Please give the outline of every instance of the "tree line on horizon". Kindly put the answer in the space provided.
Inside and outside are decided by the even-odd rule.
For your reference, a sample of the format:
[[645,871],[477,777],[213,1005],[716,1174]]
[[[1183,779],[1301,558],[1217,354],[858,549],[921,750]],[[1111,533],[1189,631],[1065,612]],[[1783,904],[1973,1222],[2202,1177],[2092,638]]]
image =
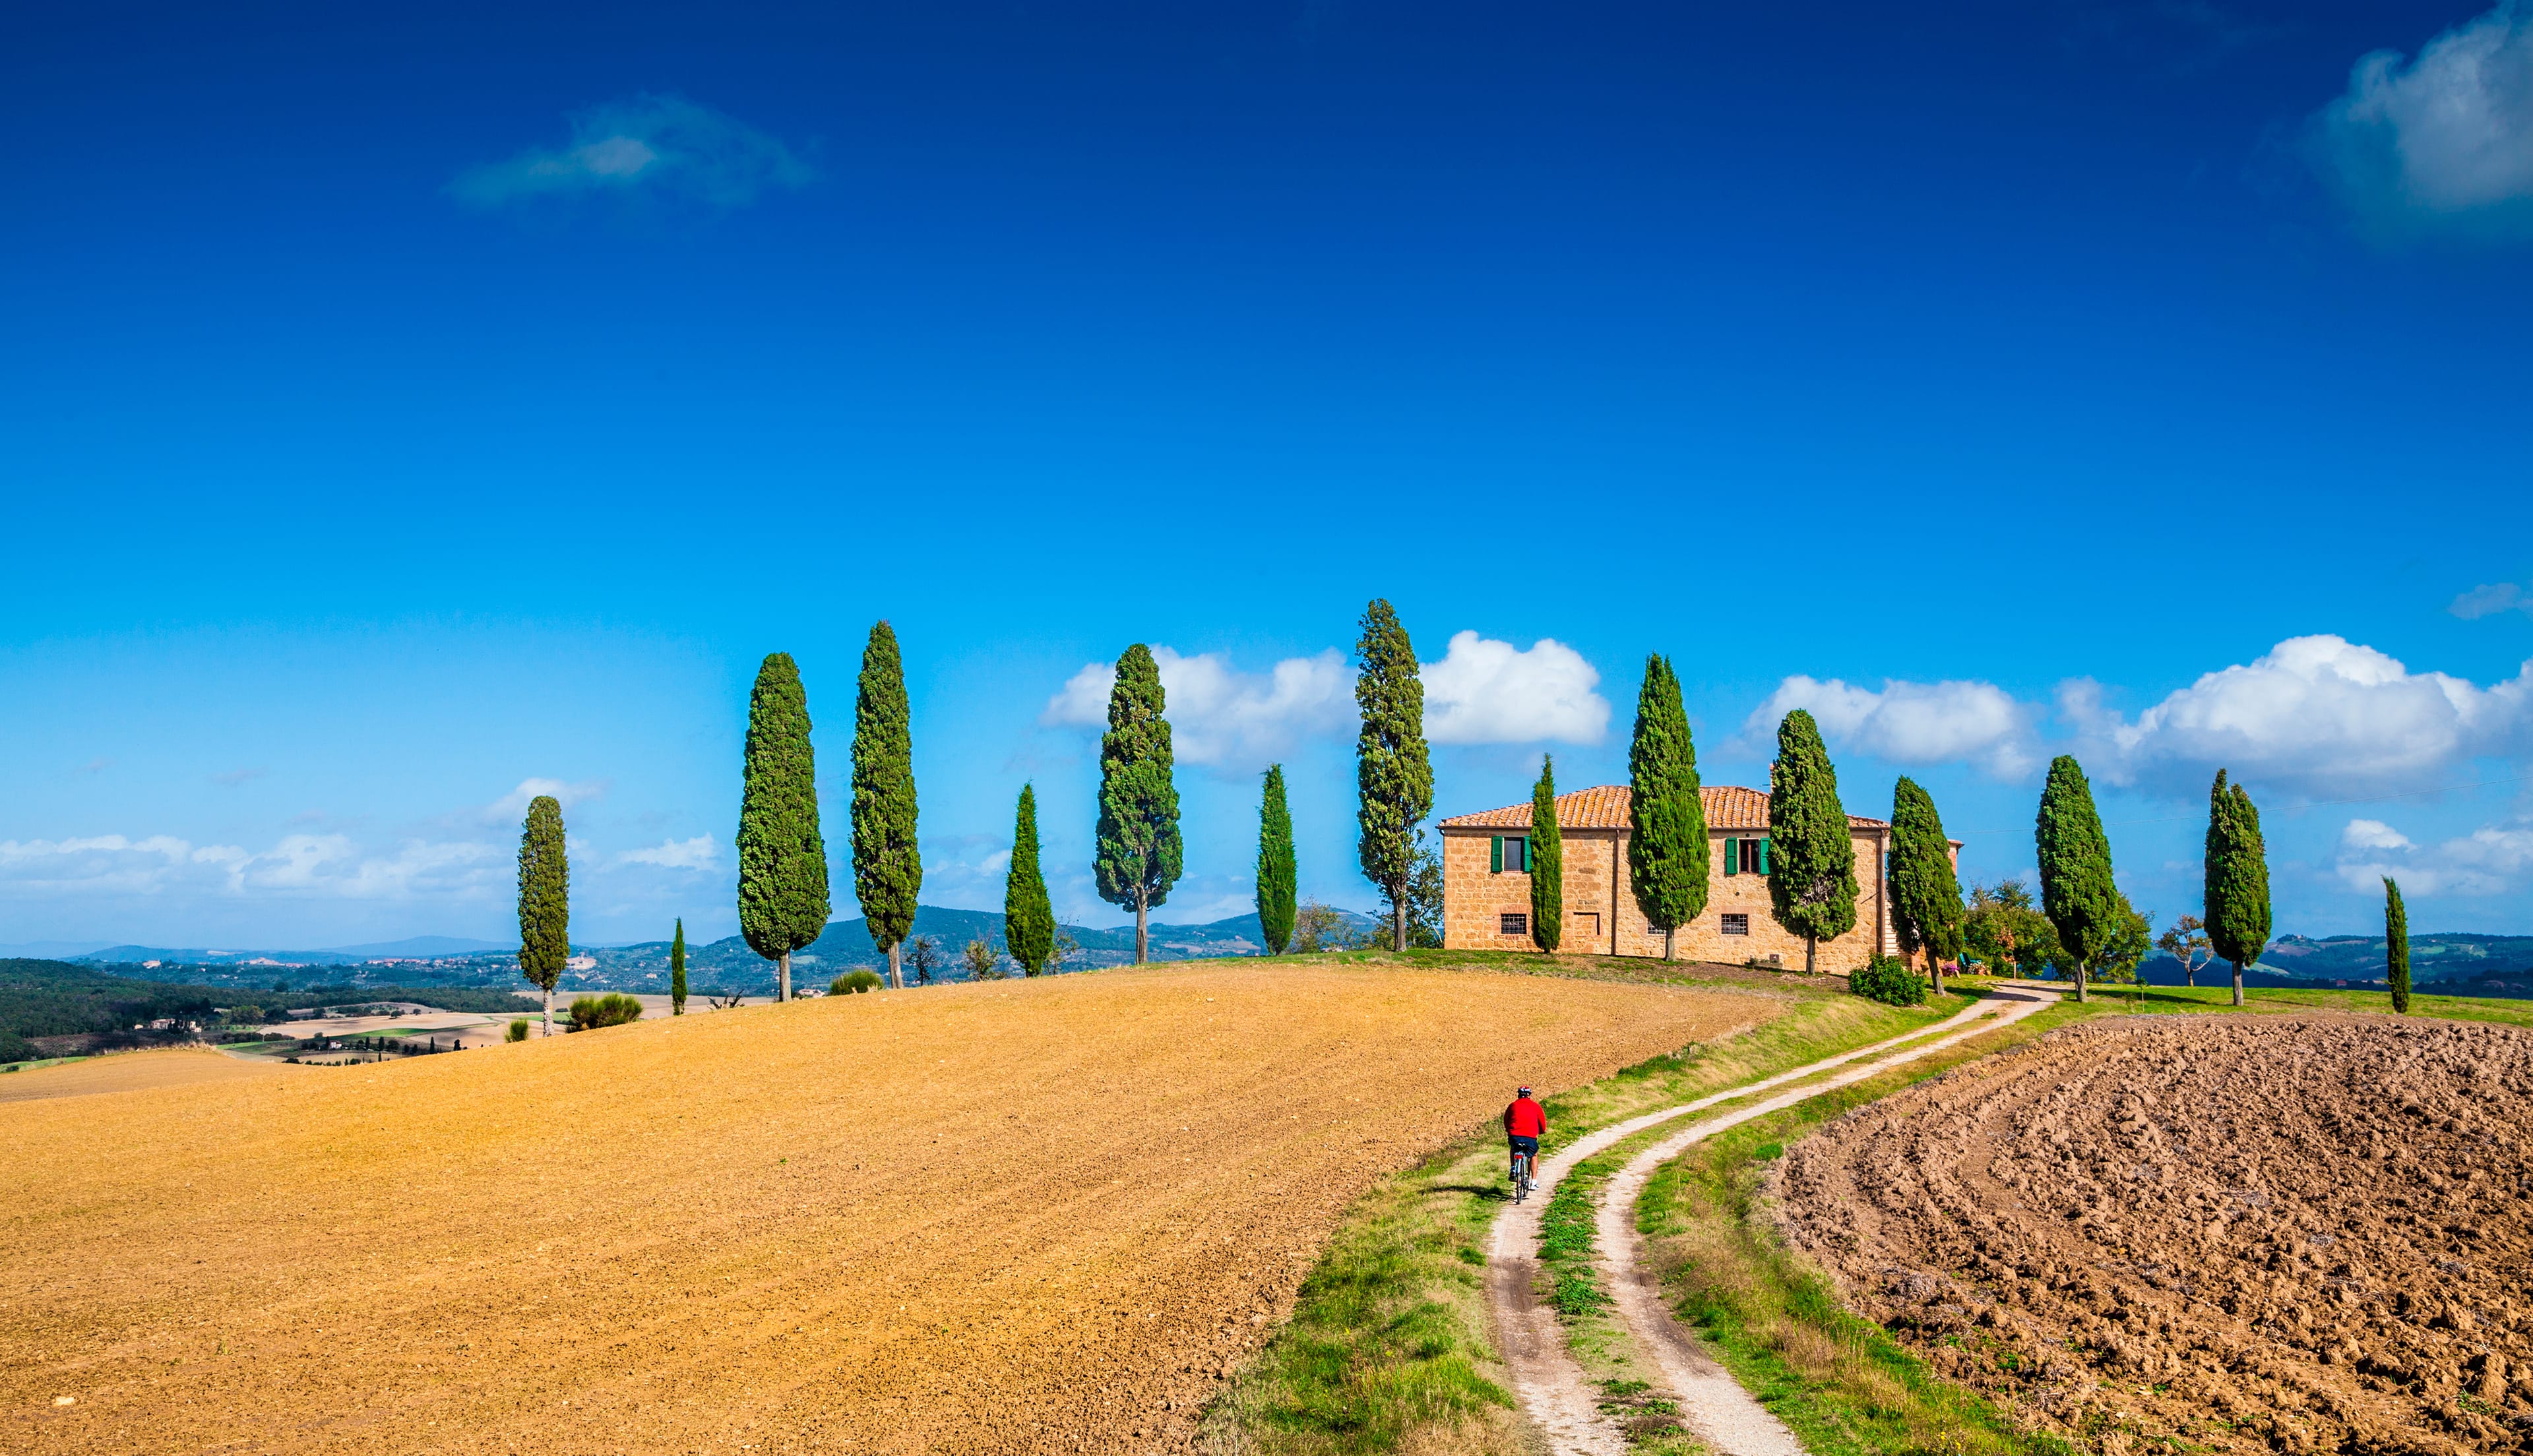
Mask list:
[[[1987,968],[2069,973],[2081,1003],[2096,974],[2133,975],[2151,928],[2114,884],[2110,847],[2081,764],[2062,754],[2049,766],[2034,826],[2040,888],[2037,906],[2018,881],[1962,891],[1933,796],[1907,775],[1895,782],[1888,884],[1899,942],[1941,992],[1943,965],[1975,952]],[[766,656],[750,692],[738,833],[738,912],[746,944],[776,967],[778,1000],[794,998],[791,958],[825,932],[832,908],[805,688],[791,655]],[[1441,944],[1443,869],[1423,827],[1435,793],[1420,670],[1410,637],[1388,601],[1373,599],[1359,620],[1356,646],[1358,866],[1383,898],[1390,950]],[[1149,911],[1163,904],[1185,866],[1166,695],[1149,646],[1137,642],[1118,658],[1102,738],[1092,866],[1098,895],[1135,915],[1135,962],[1149,961]],[[898,638],[885,619],[870,629],[858,677],[852,747],[851,854],[856,900],[899,989],[921,883],[911,722]],[[1658,652],[1648,655],[1629,750],[1631,896],[1674,961],[1678,932],[1706,908],[1711,857],[1691,730],[1677,671]],[[1766,876],[1774,918],[1805,942],[1805,970],[1816,970],[1818,945],[1855,929],[1858,890],[1848,818],[1816,721],[1800,708],[1781,720],[1770,777]],[[2203,916],[2182,916],[2157,944],[2194,972],[2202,956],[2231,963],[2235,1005],[2271,930],[2268,872],[2256,806],[2220,769],[2211,787]],[[554,989],[568,959],[568,869],[560,800],[542,794],[528,806],[518,862],[521,975],[543,991],[549,1035]],[[1284,955],[1298,935],[1317,949],[1326,907],[1302,905],[1285,777],[1276,763],[1263,774],[1255,902],[1268,955]],[[1005,944],[1024,975],[1044,974],[1064,950],[1042,872],[1033,785],[1019,794],[1005,893]],[[1531,937],[1543,952],[1562,943],[1561,851],[1552,755],[1544,755],[1531,805]],[[2395,1009],[2408,1010],[2406,925],[2396,884],[2386,878],[2386,927]],[[682,918],[671,953],[674,1012],[684,1011]],[[914,948],[918,983],[930,981],[938,950],[926,936]]]

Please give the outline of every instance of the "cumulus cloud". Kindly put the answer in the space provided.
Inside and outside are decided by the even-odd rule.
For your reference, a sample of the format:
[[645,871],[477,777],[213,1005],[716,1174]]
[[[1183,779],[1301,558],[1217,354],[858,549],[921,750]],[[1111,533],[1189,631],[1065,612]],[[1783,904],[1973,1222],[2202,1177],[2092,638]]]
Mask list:
[[2312,163],[2365,227],[2385,236],[2451,232],[2517,237],[2533,235],[2533,7],[2506,0],[2492,10],[2432,39],[2413,60],[2387,49],[2370,53],[2355,62],[2346,91],[2312,118],[2309,141]]
[[1797,707],[1809,711],[1830,740],[1895,764],[1912,766],[1967,761],[2001,779],[2020,779],[2039,765],[2034,733],[2036,711],[1989,682],[1958,680],[1924,683],[1886,679],[1880,691],[1798,675],[1788,677],[1745,722],[1739,738],[1751,751],[1772,752],[1775,732],[1785,715]]
[[625,851],[617,856],[618,865],[640,864],[663,868],[704,872],[718,867],[721,860],[716,838],[708,833],[683,841],[665,841],[657,845]]
[[2412,847],[2412,841],[2382,821],[2361,818],[2351,820],[2344,828],[2341,838],[2342,849],[2363,851],[2406,849]]
[[568,810],[577,804],[602,796],[610,786],[608,781],[598,780],[573,783],[548,778],[530,778],[524,780],[508,793],[483,807],[479,816],[485,824],[523,820],[530,802],[537,796],[555,796],[564,810]]
[[2474,756],[2512,752],[2533,736],[2533,661],[2513,678],[2487,688],[2442,672],[2414,673],[2390,656],[2332,634],[2288,639],[2255,662],[2205,674],[2129,722],[2103,705],[2096,685],[2079,680],[2061,688],[2060,713],[2077,728],[2087,768],[2111,782],[2180,789],[2199,785],[2219,765],[2244,778],[2303,791],[2366,791],[2427,787]]
[[0,843],[0,892],[22,899],[75,895],[154,896],[175,892],[364,900],[390,900],[484,893],[509,885],[508,870],[498,847],[477,843],[407,840],[393,853],[371,853],[340,835],[289,834],[261,852],[223,844],[197,845],[169,835],[133,840],[119,835]]
[[[1172,731],[1174,757],[1180,762],[1244,768],[1263,765],[1308,734],[1340,729],[1350,721],[1352,680],[1343,658],[1333,647],[1313,657],[1285,659],[1264,673],[1239,672],[1221,654],[1183,656],[1165,646],[1153,649]],[[1048,701],[1039,721],[1048,726],[1104,727],[1114,678],[1113,663],[1092,663],[1074,674]]]
[[1607,728],[1611,705],[1595,691],[1600,673],[1573,649],[1552,639],[1541,639],[1526,651],[1466,629],[1451,637],[1443,661],[1419,667],[1426,696],[1424,731],[1432,742],[1453,744],[1526,743],[1544,741],[1598,743]]
[[2468,835],[2422,846],[2379,820],[2352,820],[2343,831],[2335,872],[2354,890],[2379,893],[2383,877],[2394,877],[2408,896],[2454,895],[2480,897],[2511,894],[2522,888],[2533,866],[2533,828],[2483,826]]
[[2478,586],[2457,596],[2446,610],[2453,615],[2467,620],[2476,619],[2512,610],[2533,615],[2533,594],[2527,594],[2516,583],[2498,583]]
[[485,207],[603,195],[667,197],[722,210],[746,204],[771,188],[796,189],[810,181],[812,170],[781,141],[712,108],[676,95],[645,94],[590,108],[570,117],[570,139],[560,147],[531,147],[506,160],[468,169],[451,184],[450,191],[459,201]]

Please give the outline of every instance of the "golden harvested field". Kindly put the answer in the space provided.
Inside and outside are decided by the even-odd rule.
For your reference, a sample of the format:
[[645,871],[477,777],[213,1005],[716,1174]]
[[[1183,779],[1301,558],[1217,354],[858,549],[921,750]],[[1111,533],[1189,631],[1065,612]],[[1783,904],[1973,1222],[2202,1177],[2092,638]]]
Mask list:
[[0,1108],[0,1448],[16,1451],[1145,1451],[1184,1445],[1218,1376],[1277,1320],[1345,1204],[1375,1178],[1493,1116],[1520,1079],[1554,1090],[1771,1017],[1784,1003],[1755,995],[1473,972],[1229,962],[848,997],[666,1020],[488,1051]]
[[[0,1103],[36,1100],[166,1087],[209,1081],[271,1078],[272,1068],[232,1058],[206,1048],[182,1048],[115,1054],[0,1077]],[[284,1075],[301,1073],[302,1068],[282,1067]]]

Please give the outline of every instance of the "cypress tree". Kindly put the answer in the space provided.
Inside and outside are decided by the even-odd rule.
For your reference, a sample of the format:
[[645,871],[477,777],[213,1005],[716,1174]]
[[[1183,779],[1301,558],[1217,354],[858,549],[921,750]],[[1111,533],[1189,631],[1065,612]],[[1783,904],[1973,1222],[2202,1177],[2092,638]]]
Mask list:
[[2387,971],[2387,981],[2392,1009],[2397,1014],[2406,1015],[2410,1012],[2411,992],[2410,961],[2404,902],[2394,880],[2385,876]]
[[1913,780],[1903,775],[1896,783],[1892,820],[1890,885],[1895,925],[1903,952],[1926,951],[1933,990],[1942,995],[1942,961],[1961,954],[1964,904],[1947,838],[1931,795]]
[[1008,952],[1028,977],[1042,974],[1052,954],[1055,923],[1040,866],[1040,850],[1032,786],[1025,785],[1018,801],[1013,847],[1007,877],[1005,911],[1005,941]]
[[2212,782],[2209,826],[2205,847],[2205,896],[2203,912],[2210,945],[2232,966],[2232,1005],[2244,1005],[2244,971],[2264,954],[2271,927],[2271,909],[2265,846],[2257,809],[2240,784],[2229,785],[2222,769]]
[[1424,694],[1419,668],[1410,640],[1389,603],[1377,598],[1368,605],[1359,624],[1356,696],[1362,721],[1358,738],[1359,862],[1366,878],[1382,890],[1392,909],[1392,951],[1403,952],[1408,944],[1407,911],[1418,867],[1417,824],[1432,810],[1433,775],[1422,725]]
[[1282,955],[1291,941],[1297,909],[1297,864],[1284,777],[1279,763],[1266,770],[1262,801],[1260,843],[1256,879],[1257,907],[1267,955]]
[[856,896],[875,946],[887,953],[891,988],[903,988],[901,947],[915,918],[922,871],[917,840],[917,802],[912,765],[910,715],[898,643],[890,624],[883,619],[871,628],[863,657],[856,701],[856,723],[853,748],[852,841]]
[[670,992],[673,1003],[673,1016],[681,1016],[689,993],[686,971],[686,947],[682,930],[682,918],[678,917],[670,953],[671,984]]
[[1771,770],[1768,884],[1775,919],[1806,941],[1806,973],[1815,973],[1818,941],[1837,938],[1856,927],[1857,891],[1851,826],[1838,794],[1836,776],[1812,716],[1797,708],[1781,722],[1778,737],[1779,752]]
[[789,654],[775,653],[764,659],[751,693],[739,827],[735,842],[739,862],[738,908],[741,932],[755,953],[778,963],[778,1000],[792,999],[791,956],[822,936],[831,910],[827,857],[819,824],[810,720],[797,668]]
[[1165,717],[1165,695],[1149,649],[1141,643],[1131,646],[1118,662],[1109,709],[1109,727],[1101,744],[1101,781],[1094,862],[1096,888],[1103,900],[1136,912],[1136,963],[1149,961],[1149,909],[1162,903],[1181,872],[1183,855],[1170,728]]
[[518,913],[521,941],[518,959],[523,977],[544,992],[544,1035],[551,1035],[554,991],[568,959],[568,870],[565,834],[559,799],[543,794],[532,800],[524,822],[518,863]]
[[1543,754],[1543,770],[1534,787],[1530,841],[1531,934],[1540,949],[1554,954],[1561,940],[1561,835],[1556,812],[1552,757]]
[[2087,1002],[2090,972],[2121,928],[2121,899],[2114,882],[2110,852],[2085,774],[2073,756],[2059,755],[2052,763],[2039,804],[2035,833],[2043,913],[2050,921],[2074,973],[2078,1003]]
[[1676,960],[1676,929],[1696,919],[1707,903],[1712,866],[1693,743],[1678,678],[1666,659],[1655,653],[1647,661],[1630,750],[1630,836],[1627,848],[1631,891],[1647,922],[1664,934],[1664,960]]

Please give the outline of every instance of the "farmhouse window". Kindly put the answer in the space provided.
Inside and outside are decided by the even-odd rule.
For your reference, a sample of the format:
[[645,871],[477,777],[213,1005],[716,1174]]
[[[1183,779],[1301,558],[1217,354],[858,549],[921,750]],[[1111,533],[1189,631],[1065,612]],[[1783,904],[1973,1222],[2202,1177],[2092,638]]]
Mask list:
[[1728,838],[1724,843],[1724,872],[1728,877],[1743,873],[1768,874],[1768,840],[1764,838],[1756,839]]
[[1528,838],[1516,836],[1499,836],[1494,838],[1491,858],[1491,868],[1494,873],[1514,872],[1527,872],[1531,866]]
[[1528,917],[1526,912],[1501,912],[1499,918],[1501,935],[1528,935]]
[[1750,932],[1748,913],[1726,913],[1721,916],[1721,933],[1728,936],[1747,936]]

